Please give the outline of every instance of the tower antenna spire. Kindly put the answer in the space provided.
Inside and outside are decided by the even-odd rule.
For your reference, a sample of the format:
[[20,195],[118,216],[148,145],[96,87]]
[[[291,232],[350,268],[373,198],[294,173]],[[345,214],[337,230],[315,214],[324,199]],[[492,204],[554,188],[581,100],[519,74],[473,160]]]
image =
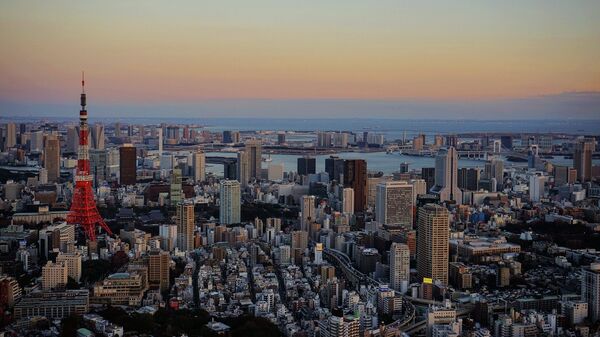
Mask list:
[[82,84],[82,92],[85,92],[85,84],[84,71],[82,71],[81,86]]

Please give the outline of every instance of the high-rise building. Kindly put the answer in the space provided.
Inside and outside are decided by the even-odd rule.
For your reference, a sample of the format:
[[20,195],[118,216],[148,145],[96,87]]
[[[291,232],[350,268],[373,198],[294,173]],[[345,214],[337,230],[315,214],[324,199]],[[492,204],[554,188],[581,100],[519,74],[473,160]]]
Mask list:
[[431,167],[423,167],[421,170],[421,177],[426,183],[426,188],[427,192],[431,191],[435,184],[435,168]]
[[447,147],[449,148],[440,150],[436,157],[435,178],[435,185],[432,189],[432,193],[440,195],[440,201],[454,201],[458,204],[462,204],[462,193],[458,186],[458,156],[454,147]]
[[577,180],[577,170],[573,168],[570,168],[567,166],[554,165],[553,170],[554,186],[561,186],[565,184],[574,184]]
[[49,135],[46,139],[46,143],[44,151],[44,167],[47,171],[48,182],[54,183],[59,181],[60,175],[60,142],[57,136]]
[[240,142],[240,135],[239,131],[234,131],[226,130],[224,131],[223,132],[223,143],[236,143],[236,144]]
[[70,126],[67,128],[67,132],[66,147],[65,149],[67,153],[76,153],[78,149],[79,143],[79,131],[77,127],[75,126]]
[[497,183],[496,190],[500,192],[503,188],[504,177],[503,179],[504,171],[504,164],[503,160],[497,158],[493,158],[485,164],[484,175],[486,179],[495,179],[496,185]]
[[367,161],[360,159],[353,159],[344,161],[344,187],[351,187],[354,191],[354,199],[355,203],[354,207],[354,211],[359,213],[365,211],[367,203],[367,181],[368,177],[367,170]]
[[475,191],[479,190],[480,170],[477,168],[460,168],[458,171],[458,187],[461,189],[471,191]]
[[94,180],[93,179],[94,186],[99,186],[100,183],[107,180],[109,176],[107,168],[107,162],[108,158],[106,150],[90,150],[90,172]]
[[545,193],[545,186],[546,176],[536,175],[530,175],[529,188],[530,201],[535,202],[539,202]]
[[245,144],[245,152],[247,153],[249,166],[250,178],[254,178],[258,180],[261,178],[262,168],[262,143],[260,139],[254,139],[248,140]]
[[94,124],[91,128],[91,135],[90,144],[93,149],[100,150],[104,150],[105,146],[105,138],[104,125],[100,124]]
[[575,145],[573,160],[573,167],[577,170],[578,178],[580,182],[590,181],[592,177],[592,155],[595,150],[595,140],[592,138],[580,138]]
[[377,185],[376,210],[376,219],[379,223],[391,226],[398,226],[403,225],[412,228],[413,224],[413,209],[414,205],[413,188],[412,184],[402,181],[386,181]]
[[349,214],[354,214],[354,190],[351,188],[344,188],[342,191],[342,213]]
[[406,244],[394,242],[390,248],[389,254],[390,262],[389,260],[390,272],[390,286],[395,290],[403,292],[406,292],[408,285],[410,282],[410,252],[409,248]]
[[68,279],[68,270],[66,265],[62,262],[54,263],[52,261],[48,261],[46,265],[42,269],[42,290],[49,290],[63,288],[66,286]]
[[17,142],[16,123],[7,123],[6,126],[4,146],[4,150],[6,151],[11,148],[15,146]]
[[180,203],[177,207],[177,214],[176,218],[177,224],[177,247],[181,251],[190,251],[194,249],[194,238],[195,220],[194,203]]
[[192,173],[195,182],[201,182],[205,180],[205,154],[202,152],[198,151],[193,153],[192,160]]
[[267,177],[269,181],[281,181],[283,180],[284,168],[284,164],[282,163],[269,163],[267,173]]
[[297,170],[299,175],[304,175],[315,174],[316,172],[316,158],[312,157],[301,157],[297,159]]
[[121,124],[119,122],[115,122],[114,125],[114,136],[117,137],[121,137]]
[[238,152],[237,157],[237,174],[238,180],[242,186],[247,186],[251,178],[250,174],[250,165],[248,153],[243,150]]
[[159,235],[161,239],[161,248],[166,251],[170,251],[174,250],[177,245],[177,230],[178,226],[170,224],[164,224],[159,226]]
[[581,300],[588,302],[589,318],[592,322],[596,322],[600,320],[600,263],[593,263],[588,266],[582,268],[581,287],[582,295]]
[[233,224],[240,223],[241,219],[240,217],[241,209],[241,198],[240,183],[234,180],[223,180],[220,184],[220,224]]
[[137,176],[136,175],[137,166],[136,161],[136,148],[131,144],[125,144],[119,148],[119,172],[120,174],[119,179],[120,185],[135,185]]
[[182,186],[182,173],[180,168],[174,168],[171,175],[170,180],[171,178],[170,187],[170,202],[172,206],[178,205],[183,199]]
[[74,253],[64,253],[60,252],[56,259],[57,264],[62,263],[67,267],[67,271],[68,277],[72,278],[74,281],[79,282],[81,278],[82,268],[82,255],[76,252]]
[[334,180],[341,183],[342,178],[344,174],[344,160],[336,156],[331,156],[325,159],[325,170],[328,174],[330,180]]
[[309,230],[310,223],[316,220],[315,205],[316,197],[311,195],[303,195],[301,202],[301,217],[300,226],[301,230],[305,231]]
[[418,209],[417,248],[417,267],[419,279],[428,278],[434,281],[439,281],[446,286],[448,282],[449,239],[449,214],[447,208],[434,204],[428,204]]
[[169,289],[169,273],[170,255],[168,252],[157,249],[149,252],[148,271],[148,278],[150,286],[157,286],[161,291],[165,291]]

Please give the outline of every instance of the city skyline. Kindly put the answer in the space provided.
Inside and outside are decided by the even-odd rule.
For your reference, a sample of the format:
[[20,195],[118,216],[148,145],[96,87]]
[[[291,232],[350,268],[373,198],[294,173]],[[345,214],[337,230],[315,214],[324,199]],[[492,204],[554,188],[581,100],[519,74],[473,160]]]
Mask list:
[[270,2],[260,6],[197,3],[136,5],[132,3],[117,4],[20,2],[2,6],[0,38],[6,47],[0,66],[6,79],[0,86],[0,111],[2,115],[23,114],[34,116],[68,115],[80,70],[85,69],[90,79],[88,87],[96,93],[93,104],[97,112],[110,116],[159,115],[167,110],[179,116],[254,116],[258,111],[264,116],[280,115],[293,118],[299,110],[310,116],[342,116],[355,117],[366,110],[378,117],[411,118],[461,117],[456,111],[464,110],[481,118],[516,110],[522,118],[547,115],[559,117],[566,107],[576,107],[572,118],[596,118],[600,93],[599,68],[594,56],[599,54],[600,25],[593,19],[600,5],[591,1],[580,1],[575,4],[528,1],[517,6],[509,4],[478,4],[442,1],[435,4],[381,2],[377,4],[342,3],[334,1],[326,4],[292,4],[284,2]]

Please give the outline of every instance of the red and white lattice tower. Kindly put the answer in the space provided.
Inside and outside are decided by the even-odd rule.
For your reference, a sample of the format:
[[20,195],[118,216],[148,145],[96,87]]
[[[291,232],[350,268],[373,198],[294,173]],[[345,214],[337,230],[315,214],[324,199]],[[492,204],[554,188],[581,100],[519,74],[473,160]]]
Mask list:
[[86,97],[84,85],[84,78],[82,73],[82,79],[81,108],[79,116],[80,120],[78,159],[75,180],[75,187],[70,211],[67,217],[67,223],[74,225],[79,225],[84,228],[87,238],[91,241],[96,241],[96,226],[100,226],[106,230],[111,235],[113,234],[97,210],[92,184],[93,178],[90,171],[89,148],[88,137],[89,133],[88,128],[86,104]]

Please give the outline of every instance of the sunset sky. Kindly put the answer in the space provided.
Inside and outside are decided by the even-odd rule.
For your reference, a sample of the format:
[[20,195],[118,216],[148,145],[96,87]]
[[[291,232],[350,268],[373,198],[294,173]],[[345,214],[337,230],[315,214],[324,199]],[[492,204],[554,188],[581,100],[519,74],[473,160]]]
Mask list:
[[5,115],[28,106],[68,105],[77,99],[80,72],[85,69],[88,88],[95,102],[106,107],[142,104],[186,104],[248,100],[302,101],[321,100],[380,100],[430,102],[478,102],[521,99],[572,92],[600,92],[600,1],[556,1],[552,0],[490,1],[455,0],[441,1],[333,1],[245,1],[30,1],[3,1],[0,5],[0,114]]

